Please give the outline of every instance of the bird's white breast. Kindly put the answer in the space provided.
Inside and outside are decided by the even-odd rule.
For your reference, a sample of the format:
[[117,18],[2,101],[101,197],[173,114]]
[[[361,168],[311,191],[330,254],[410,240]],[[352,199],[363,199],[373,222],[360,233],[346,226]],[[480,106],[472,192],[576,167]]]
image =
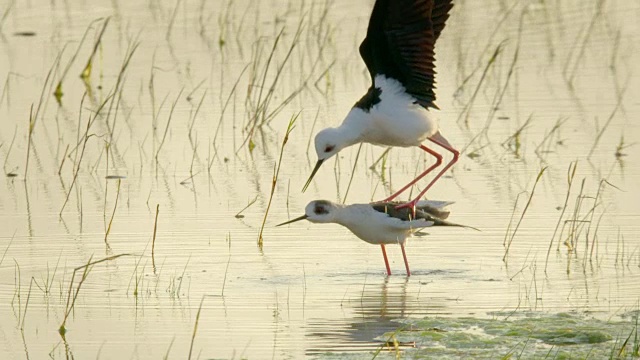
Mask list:
[[369,112],[371,124],[364,141],[375,144],[390,146],[417,146],[438,131],[438,124],[434,114],[415,102],[414,98],[406,93],[401,83],[394,79],[379,75],[375,79],[375,85],[381,89],[380,102],[372,107]]

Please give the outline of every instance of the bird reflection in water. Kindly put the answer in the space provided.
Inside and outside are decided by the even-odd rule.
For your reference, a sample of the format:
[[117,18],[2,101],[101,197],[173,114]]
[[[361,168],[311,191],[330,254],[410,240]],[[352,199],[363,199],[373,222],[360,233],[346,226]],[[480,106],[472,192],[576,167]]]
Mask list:
[[306,326],[308,331],[306,335],[309,345],[306,350],[306,355],[311,355],[329,352],[368,352],[375,351],[381,347],[394,351],[415,347],[415,342],[406,343],[394,342],[392,337],[387,336],[401,328],[405,332],[412,328],[403,328],[401,320],[410,317],[420,318],[445,312],[444,302],[440,305],[428,304],[420,299],[420,289],[415,288],[415,282],[409,285],[409,278],[386,278],[380,278],[378,284],[365,283],[361,290],[349,292],[340,305],[345,315],[342,319],[308,319]]

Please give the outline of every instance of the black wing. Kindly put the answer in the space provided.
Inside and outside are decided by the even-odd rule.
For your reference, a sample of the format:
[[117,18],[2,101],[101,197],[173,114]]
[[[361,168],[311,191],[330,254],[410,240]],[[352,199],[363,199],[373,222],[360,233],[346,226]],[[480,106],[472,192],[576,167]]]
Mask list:
[[[403,208],[397,209],[396,207],[404,203],[403,202],[391,201],[389,202],[380,202],[371,204],[374,210],[387,214],[391,217],[397,218],[404,221],[408,221],[413,219],[411,209],[407,208]],[[449,211],[426,205],[416,207],[416,219],[422,219],[438,223],[438,221],[446,219],[449,215]]]
[[[449,211],[435,208],[427,205],[416,207],[415,219],[420,219],[428,221],[432,221],[434,226],[450,226],[468,228],[480,231],[476,228],[455,223],[445,220],[449,216]],[[409,208],[396,209],[397,206],[403,204],[403,202],[392,201],[390,202],[383,202],[370,204],[374,210],[386,214],[391,217],[399,219],[403,221],[409,221],[414,219]]]
[[375,76],[379,74],[396,79],[402,83],[408,93],[415,97],[418,103],[425,107],[435,107],[435,93],[434,46],[444,27],[450,11],[453,5],[451,0],[377,0],[373,9],[366,37],[361,44],[359,50],[374,82]]

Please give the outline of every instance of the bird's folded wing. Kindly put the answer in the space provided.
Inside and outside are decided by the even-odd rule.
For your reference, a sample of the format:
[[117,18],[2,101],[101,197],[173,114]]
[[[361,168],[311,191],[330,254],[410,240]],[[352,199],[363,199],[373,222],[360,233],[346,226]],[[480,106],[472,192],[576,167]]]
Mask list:
[[388,226],[396,230],[404,230],[419,229],[429,227],[435,225],[434,221],[422,219],[413,220],[409,221],[404,221],[397,219],[393,219],[388,222]]
[[450,205],[454,204],[456,202],[452,201],[431,200],[419,200],[417,204],[417,208],[426,206],[441,210]]

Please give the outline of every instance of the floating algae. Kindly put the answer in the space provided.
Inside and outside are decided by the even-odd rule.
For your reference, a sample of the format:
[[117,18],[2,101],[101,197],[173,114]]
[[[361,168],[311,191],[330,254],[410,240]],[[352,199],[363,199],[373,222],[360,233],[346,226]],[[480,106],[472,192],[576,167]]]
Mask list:
[[[407,320],[401,331],[386,334],[377,340],[385,341],[392,337],[401,342],[415,342],[415,349],[403,349],[404,357],[417,359],[430,358],[457,359],[461,358],[504,359],[514,358],[585,359],[609,358],[613,353],[616,358],[633,359],[634,335],[637,330],[635,320],[621,321],[606,321],[568,313],[550,314],[528,313],[523,314],[493,313],[494,319],[464,318],[429,318],[421,320]],[[398,355],[392,352],[385,352],[382,357]],[[621,350],[623,343],[626,348]],[[630,340],[624,344],[629,336]]]

